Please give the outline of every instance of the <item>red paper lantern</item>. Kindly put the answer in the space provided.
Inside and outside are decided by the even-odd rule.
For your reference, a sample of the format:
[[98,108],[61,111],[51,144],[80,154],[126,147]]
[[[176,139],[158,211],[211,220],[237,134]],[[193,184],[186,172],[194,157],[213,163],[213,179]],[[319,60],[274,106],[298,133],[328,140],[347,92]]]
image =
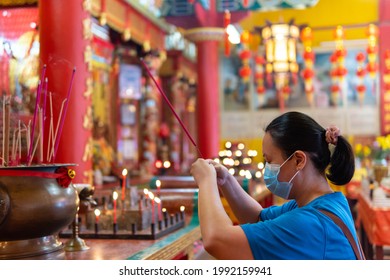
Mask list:
[[365,58],[365,54],[361,52],[359,52],[356,56],[356,60],[360,63],[364,62]]
[[377,53],[377,47],[375,46],[368,46],[366,50],[368,54],[373,54]]
[[336,75],[339,77],[344,77],[347,73],[347,69],[343,66],[339,66],[336,70]]
[[339,85],[335,84],[334,83],[331,87],[331,92],[334,93],[341,91],[340,90],[340,89]]
[[285,85],[282,89],[283,94],[287,94],[287,95],[291,93],[291,88],[287,85]]
[[361,78],[362,78],[366,75],[366,71],[365,69],[361,67],[362,68],[358,68],[356,72],[356,75]]
[[251,55],[251,54],[250,50],[244,49],[246,50],[242,50],[239,55],[240,59],[242,60],[246,60],[250,59]]
[[303,72],[303,77],[305,80],[312,79],[314,75],[314,71],[311,69],[305,69]]
[[256,80],[263,79],[264,77],[264,73],[262,72],[256,72],[255,77]]
[[248,78],[250,76],[251,72],[251,68],[248,66],[244,66],[240,68],[239,73],[240,77],[243,78]]
[[332,53],[332,54],[329,59],[331,63],[336,63],[338,58],[335,53],[336,52]]
[[306,50],[305,50],[303,54],[304,61],[305,60],[309,60],[314,61],[315,57],[314,52]]
[[367,71],[370,73],[374,73],[378,70],[378,66],[377,63],[371,63],[367,64]]
[[265,87],[263,86],[258,86],[256,89],[257,93],[260,94],[264,94],[265,92]]
[[336,50],[335,55],[337,58],[342,58],[346,56],[347,52],[343,47],[342,49],[340,49]]
[[261,64],[261,65],[265,64],[265,60],[263,56],[256,56],[255,60],[256,64]]
[[384,84],[384,87],[385,91],[390,91],[390,84],[389,83],[385,83],[387,84]]
[[358,85],[356,86],[356,90],[360,93],[367,91],[366,90],[366,86],[363,84]]

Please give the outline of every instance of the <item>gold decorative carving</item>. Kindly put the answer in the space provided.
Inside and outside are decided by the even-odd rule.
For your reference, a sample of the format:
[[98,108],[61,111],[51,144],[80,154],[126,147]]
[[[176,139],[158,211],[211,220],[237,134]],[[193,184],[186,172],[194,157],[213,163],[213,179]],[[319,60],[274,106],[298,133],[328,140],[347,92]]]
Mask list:
[[84,62],[87,63],[88,67],[88,70],[91,71],[92,71],[92,50],[91,46],[87,45],[84,52]]
[[85,40],[89,40],[92,39],[92,34],[91,23],[91,19],[89,18],[85,18],[83,21],[83,36]]
[[92,129],[93,127],[93,123],[92,118],[93,120],[92,112],[92,108],[90,105],[87,109],[87,111],[83,118],[83,128],[84,128],[88,130]]
[[86,90],[83,95],[86,99],[90,98],[92,94],[93,85],[93,81],[90,77],[86,79]]
[[88,184],[93,185],[93,170],[86,170],[83,172],[84,178],[83,183],[87,183]]
[[83,9],[87,12],[91,12],[92,10],[92,5],[91,0],[84,0],[83,3]]
[[93,152],[93,141],[92,137],[89,137],[85,146],[83,155],[82,157],[82,161],[84,162],[88,162],[86,161],[92,160]]
[[122,37],[124,41],[129,41],[131,38],[131,31],[129,27],[127,27],[126,29],[125,27],[124,33],[123,31]]

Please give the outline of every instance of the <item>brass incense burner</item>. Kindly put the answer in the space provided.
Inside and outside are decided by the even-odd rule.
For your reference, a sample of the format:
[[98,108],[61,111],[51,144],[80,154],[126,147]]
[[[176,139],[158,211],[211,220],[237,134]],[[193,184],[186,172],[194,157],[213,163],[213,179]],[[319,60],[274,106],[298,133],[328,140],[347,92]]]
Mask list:
[[68,165],[55,164],[49,165],[4,167],[0,168],[0,259],[10,259],[37,258],[40,256],[62,250],[64,246],[58,239],[58,233],[72,222],[76,214],[79,203],[79,198],[77,192],[70,181],[74,175]]

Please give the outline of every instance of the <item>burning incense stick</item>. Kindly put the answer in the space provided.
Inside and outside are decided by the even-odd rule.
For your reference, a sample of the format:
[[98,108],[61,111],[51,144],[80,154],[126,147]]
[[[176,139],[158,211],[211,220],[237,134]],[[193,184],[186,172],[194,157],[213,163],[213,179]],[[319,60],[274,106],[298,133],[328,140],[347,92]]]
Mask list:
[[66,101],[66,105],[64,108],[64,113],[62,117],[61,115],[61,121],[58,135],[56,135],[54,151],[53,157],[53,161],[54,161],[57,153],[58,147],[60,140],[64,123],[66,116],[66,114],[70,99],[69,100],[73,82],[76,69],[77,68],[74,68],[72,74],[70,84],[68,90]]
[[179,122],[184,131],[190,140],[197,150],[200,156],[203,158],[202,154],[196,143],[183,123],[180,118],[177,114],[169,100],[153,76],[143,59],[141,57],[141,61],[148,74],[151,78],[155,84],[157,88],[161,94],[163,98],[169,107],[176,118]]

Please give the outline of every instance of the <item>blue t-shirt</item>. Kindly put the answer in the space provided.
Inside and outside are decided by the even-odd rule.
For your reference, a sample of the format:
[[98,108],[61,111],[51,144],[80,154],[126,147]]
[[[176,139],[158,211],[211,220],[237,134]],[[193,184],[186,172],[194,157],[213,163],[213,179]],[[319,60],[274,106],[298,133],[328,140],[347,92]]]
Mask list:
[[318,211],[318,209],[326,210],[338,216],[348,227],[353,234],[356,242],[357,238],[351,213],[345,196],[341,192],[336,192],[319,197],[302,207],[298,207],[295,200],[291,200],[280,206],[272,206],[263,210],[260,216],[262,221],[252,224],[242,224],[241,226],[248,240],[254,259],[274,260],[289,259],[303,260],[308,259],[328,260],[347,259],[356,259],[354,252],[348,240],[340,228],[326,215]]

